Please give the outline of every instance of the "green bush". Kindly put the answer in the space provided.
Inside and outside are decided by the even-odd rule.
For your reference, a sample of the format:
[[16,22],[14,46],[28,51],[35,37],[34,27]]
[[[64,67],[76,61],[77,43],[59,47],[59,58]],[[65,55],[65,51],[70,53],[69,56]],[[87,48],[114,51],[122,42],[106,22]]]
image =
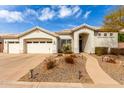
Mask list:
[[108,47],[95,47],[95,54],[100,56],[101,55],[108,54]]
[[124,34],[118,34],[118,41],[120,42],[124,42]]
[[62,50],[60,49],[58,49],[58,53],[62,53]]
[[63,53],[67,54],[71,54],[72,52],[71,45],[69,44],[65,44],[64,46],[63,44],[62,51]]

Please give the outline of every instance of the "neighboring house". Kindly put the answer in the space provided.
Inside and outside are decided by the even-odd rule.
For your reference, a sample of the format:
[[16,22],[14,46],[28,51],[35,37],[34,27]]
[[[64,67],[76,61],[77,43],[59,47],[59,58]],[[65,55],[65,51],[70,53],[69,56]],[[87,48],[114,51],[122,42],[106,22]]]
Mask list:
[[71,44],[72,50],[74,53],[85,52],[90,53],[94,53],[95,51],[95,47],[110,47],[108,48],[114,47],[118,47],[118,32],[106,31],[107,32],[100,31],[100,28],[98,28],[85,24],[79,26],[69,30],[66,30],[58,32],[51,32],[39,27],[35,27],[21,34],[17,35],[1,35],[0,38],[0,51],[6,53],[57,53],[59,49],[61,49],[63,44]]

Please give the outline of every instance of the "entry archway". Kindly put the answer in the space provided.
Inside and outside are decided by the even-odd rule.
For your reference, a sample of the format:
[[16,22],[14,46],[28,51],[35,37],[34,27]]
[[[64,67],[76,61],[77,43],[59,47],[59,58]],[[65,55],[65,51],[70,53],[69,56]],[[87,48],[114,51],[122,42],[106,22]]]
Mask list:
[[[95,49],[94,48],[94,31],[91,30],[87,28],[79,30],[78,30],[74,32],[73,45],[74,54],[75,53],[85,52],[88,53],[94,53]],[[80,36],[82,36],[82,39],[80,39]]]
[[89,35],[88,33],[82,33],[80,34],[79,35],[79,52],[85,52],[86,50],[86,48],[88,44],[87,39],[88,41]]

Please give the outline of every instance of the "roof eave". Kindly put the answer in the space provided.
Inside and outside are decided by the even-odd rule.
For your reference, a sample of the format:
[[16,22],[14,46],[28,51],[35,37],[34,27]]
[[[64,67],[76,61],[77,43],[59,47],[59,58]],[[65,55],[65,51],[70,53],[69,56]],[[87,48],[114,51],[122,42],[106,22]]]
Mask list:
[[42,28],[38,26],[35,27],[30,29],[23,33],[18,36],[19,38],[24,36],[33,31],[37,29],[42,31],[55,37],[58,37],[58,35],[56,35],[50,32],[49,31]]

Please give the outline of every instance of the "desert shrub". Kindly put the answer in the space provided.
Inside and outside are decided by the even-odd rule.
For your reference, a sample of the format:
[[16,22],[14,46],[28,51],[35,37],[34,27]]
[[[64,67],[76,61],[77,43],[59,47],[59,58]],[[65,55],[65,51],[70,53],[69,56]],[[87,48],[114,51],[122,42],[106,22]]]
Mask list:
[[111,48],[110,50],[110,54],[117,55],[124,55],[124,48]]
[[109,60],[105,62],[112,63],[116,64],[116,61],[113,59],[109,59]]
[[102,62],[113,63],[115,64],[116,63],[116,59],[110,56],[103,56],[102,58]]
[[58,56],[63,56],[63,54],[62,53],[58,53],[57,57]]
[[95,54],[100,56],[101,55],[108,54],[108,47],[95,47]]
[[63,53],[68,54],[72,54],[71,45],[69,44],[65,44],[64,46],[63,44],[62,51]]
[[71,54],[70,56],[73,58],[77,58],[76,54]]
[[110,54],[117,55],[119,55],[120,49],[118,48],[111,48],[110,50]]
[[58,49],[58,53],[62,53],[62,49]]
[[56,66],[56,62],[51,60],[49,60],[49,61],[46,65],[48,70],[54,68]]
[[74,60],[73,57],[69,56],[66,56],[65,58],[65,62],[70,64],[74,64]]
[[124,48],[120,48],[120,53],[118,54],[123,55],[124,55]]
[[113,63],[116,64],[116,61],[112,59],[111,60],[110,58],[109,63]]

